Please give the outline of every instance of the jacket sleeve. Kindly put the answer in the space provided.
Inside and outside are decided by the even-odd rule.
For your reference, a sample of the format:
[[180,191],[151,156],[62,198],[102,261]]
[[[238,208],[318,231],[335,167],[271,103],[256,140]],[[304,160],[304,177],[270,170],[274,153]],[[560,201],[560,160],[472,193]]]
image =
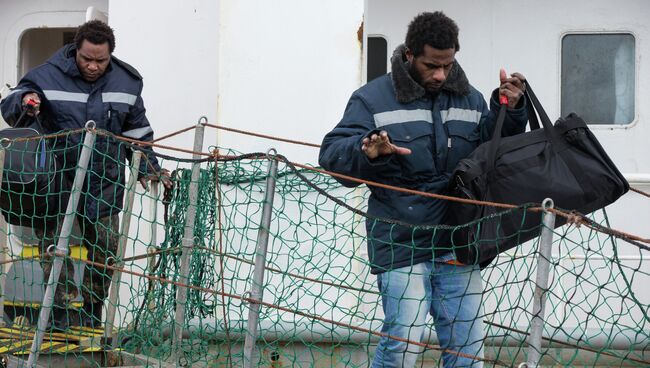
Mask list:
[[[525,131],[526,125],[528,119],[525,99],[522,97],[517,105],[514,109],[507,109],[502,132],[502,137],[510,136],[522,133]],[[481,119],[481,142],[485,142],[490,140],[496,125],[497,116],[500,106],[498,103],[498,89],[495,89],[492,94],[490,101],[490,109],[487,108],[487,104],[484,104],[483,113]]]
[[[139,93],[134,104],[131,108],[122,128],[122,135],[126,137],[142,141],[149,142],[153,141],[154,133],[146,116],[146,109],[142,98]],[[142,152],[146,155],[140,165],[140,176],[152,173],[152,167],[157,173],[161,170],[160,166],[154,154],[153,150],[149,145],[141,148]],[[131,149],[127,149],[127,157],[131,163],[132,153]]]
[[[379,132],[375,125],[373,115],[365,102],[358,95],[353,94],[348,103],[342,119],[336,127],[324,137],[319,154],[319,164],[327,170],[356,178],[375,181],[379,179],[382,171],[390,168],[394,170],[398,165],[393,155],[382,156],[372,160],[361,150],[362,140],[367,136]],[[352,187],[360,185],[360,183],[338,178],[335,179],[345,186]]]
[[0,109],[4,120],[11,126],[15,126],[19,117],[22,113],[22,99],[25,94],[34,92],[39,94],[43,102],[44,98],[43,94],[39,87],[28,78],[26,75],[20,82],[0,103]]

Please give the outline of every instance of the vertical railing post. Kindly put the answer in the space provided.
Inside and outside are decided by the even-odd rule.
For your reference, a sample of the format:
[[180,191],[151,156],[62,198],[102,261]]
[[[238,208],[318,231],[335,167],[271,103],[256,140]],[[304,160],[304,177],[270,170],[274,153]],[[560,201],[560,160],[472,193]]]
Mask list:
[[[155,254],[159,248],[157,239],[158,226],[157,219],[159,195],[160,181],[152,182],[151,188],[150,217],[152,219],[151,232],[151,239],[150,244],[147,248],[148,257],[147,260],[147,271],[151,277],[155,270],[156,257]],[[145,303],[150,311],[155,309],[155,303],[152,297],[152,290],[150,287],[145,295]]]
[[257,338],[257,333],[260,305],[257,301],[262,301],[263,295],[264,274],[265,270],[269,233],[271,221],[277,173],[278,162],[274,156],[276,150],[272,149],[268,151],[269,161],[268,175],[266,181],[265,200],[264,198],[262,216],[258,232],[252,288],[250,292],[250,305],[247,324],[247,333],[245,338],[244,355],[244,367],[249,368],[253,366],[253,360]]
[[141,151],[134,151],[131,159],[129,180],[125,189],[126,195],[121,223],[117,250],[114,256],[115,260],[114,264],[115,268],[111,279],[105,323],[105,328],[104,335],[106,342],[110,339],[112,347],[117,347],[117,333],[114,329],[114,324],[117,307],[119,300],[119,292],[122,272],[120,271],[124,266],[123,260],[125,255],[129,232],[136,188],[138,180],[140,164],[143,154]]
[[[194,234],[195,220],[197,208],[200,173],[201,163],[197,161],[192,164],[191,175],[191,180],[188,191],[189,199],[189,207],[185,218],[184,233],[182,241],[181,267],[179,281],[182,284],[189,284],[190,258],[195,243]],[[181,357],[181,347],[183,335],[187,295],[187,288],[181,286],[177,288],[173,345],[172,349],[177,363]],[[193,159],[198,160],[201,158],[200,153],[203,147],[204,133],[205,126],[201,123],[203,117],[196,126],[193,152]]]
[[[3,241],[0,241],[0,326],[4,326],[4,306],[6,287],[5,288],[6,281],[6,277],[5,266],[4,262],[6,258],[8,251],[7,243],[6,242],[7,232],[4,233],[0,232],[0,236],[4,236]],[[0,141],[0,186],[1,188],[3,177],[4,171],[5,151],[4,147]],[[3,222],[2,224],[4,229],[8,228],[8,225]]]
[[541,358],[541,352],[542,338],[544,327],[544,320],[546,299],[548,290],[548,283],[553,237],[553,233],[555,226],[555,215],[551,210],[554,206],[552,199],[546,198],[542,204],[543,209],[542,222],[542,227],[539,244],[539,253],[536,278],[536,284],[534,296],[532,317],[531,324],[531,331],[528,342],[529,346],[527,363],[523,364],[529,368],[537,367]]
[[[158,205],[159,195],[160,181],[151,182],[150,216],[151,220],[151,232],[150,245],[147,250],[148,254],[156,251],[157,243],[157,239],[158,225],[157,221]],[[147,258],[147,268],[149,273],[153,272],[153,268],[155,264],[155,258],[151,256]]]
[[27,364],[29,368],[35,367],[38,359],[41,345],[53,305],[56,288],[63,263],[69,252],[68,246],[77,209],[81,193],[95,141],[96,136],[95,127],[95,122],[91,120],[86,123],[86,132],[74,179],[70,197],[68,201],[66,210],[62,226],[54,252],[54,259],[42,303],[36,330],[33,340]]

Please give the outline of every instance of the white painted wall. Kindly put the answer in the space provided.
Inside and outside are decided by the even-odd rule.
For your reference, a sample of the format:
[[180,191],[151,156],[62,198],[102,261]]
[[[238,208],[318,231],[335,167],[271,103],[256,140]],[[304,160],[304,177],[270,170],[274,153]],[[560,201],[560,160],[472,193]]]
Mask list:
[[[216,117],[218,86],[219,1],[203,0],[184,1],[180,0],[160,1],[149,0],[143,1],[109,0],[109,23],[116,33],[116,48],[114,54],[136,68],[144,78],[143,98],[147,109],[147,115],[157,137],[176,131],[182,128],[196,124],[200,116],[205,115],[210,121],[214,121]],[[163,144],[192,149],[192,134],[166,140]],[[206,146],[215,143],[215,139],[208,134],[205,142]]]
[[[323,137],[340,119],[348,98],[361,84],[361,46],[356,34],[363,20],[363,0],[314,0],[252,1],[222,0],[222,17],[220,50],[219,121],[226,126],[320,144]],[[220,133],[219,144],[246,152],[264,152],[271,146],[292,160],[317,164],[318,149],[304,147],[228,133]]]

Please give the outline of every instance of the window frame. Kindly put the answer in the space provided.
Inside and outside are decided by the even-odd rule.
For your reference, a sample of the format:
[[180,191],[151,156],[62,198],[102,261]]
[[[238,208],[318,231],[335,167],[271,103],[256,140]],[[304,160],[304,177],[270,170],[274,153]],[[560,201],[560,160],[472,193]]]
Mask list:
[[588,124],[590,130],[607,130],[630,129],[636,126],[639,122],[639,73],[640,69],[639,56],[639,45],[638,47],[639,38],[637,33],[629,29],[608,30],[598,29],[582,29],[578,30],[568,30],[561,33],[559,38],[557,63],[558,73],[557,96],[558,110],[561,115],[561,111],[562,101],[562,61],[563,41],[566,36],[577,35],[604,35],[619,34],[632,36],[634,40],[634,109],[633,120],[626,124]]

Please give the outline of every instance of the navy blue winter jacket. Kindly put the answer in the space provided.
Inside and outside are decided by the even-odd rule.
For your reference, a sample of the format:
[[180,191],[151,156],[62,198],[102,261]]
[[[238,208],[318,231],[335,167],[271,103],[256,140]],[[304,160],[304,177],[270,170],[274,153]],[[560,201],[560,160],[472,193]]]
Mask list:
[[[459,64],[455,63],[441,91],[435,100],[410,76],[403,52],[404,48],[400,45],[391,59],[392,72],[370,82],[352,94],[340,123],[324,137],[319,158],[320,165],[328,170],[350,176],[430,193],[444,194],[451,174],[458,161],[467,156],[481,143],[490,139],[496,121],[497,101],[496,89],[491,100],[492,112],[488,107],[481,93],[471,86]],[[449,242],[443,232],[373,220],[369,218],[366,222],[370,267],[374,274],[427,261],[450,252]],[[368,204],[368,214],[375,217],[396,220],[413,225],[437,225],[443,223],[447,206],[446,201],[370,186],[371,193]],[[394,144],[411,149],[411,155],[390,155],[371,160],[361,151],[362,139],[379,130],[385,130]],[[508,111],[504,127],[504,135],[514,135],[524,131],[527,118],[523,98],[516,109]],[[340,180],[346,186],[355,186],[359,183]]]
[[[57,51],[46,63],[35,68],[26,74],[15,88],[1,103],[2,116],[8,124],[14,125],[22,111],[22,98],[26,93],[37,92],[41,99],[41,117],[45,133],[54,133],[64,130],[82,128],[88,120],[94,120],[99,128],[115,134],[143,141],[152,141],[153,132],[145,115],[145,110],[141,94],[143,86],[142,78],[134,68],[113,56],[104,75],[94,82],[88,82],[83,79],[75,61],[76,49],[71,43]],[[116,214],[123,208],[124,168],[125,157],[130,159],[132,152],[124,145],[119,143],[114,139],[98,134],[82,201],[84,214],[91,220]],[[55,148],[68,169],[76,167],[79,152],[78,145],[82,138],[82,134],[72,134],[66,139],[57,139]],[[160,168],[155,157],[149,151],[148,160],[157,172]],[[144,162],[139,171],[143,174],[149,166]],[[72,170],[66,170],[67,176],[70,181],[73,177]]]

